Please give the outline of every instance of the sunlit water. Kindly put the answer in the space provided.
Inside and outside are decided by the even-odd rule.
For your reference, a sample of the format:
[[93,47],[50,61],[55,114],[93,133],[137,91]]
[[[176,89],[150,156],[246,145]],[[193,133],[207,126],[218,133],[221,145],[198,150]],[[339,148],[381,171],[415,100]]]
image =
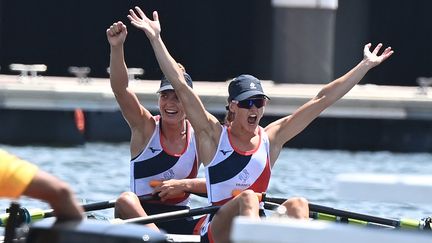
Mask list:
[[[334,179],[337,174],[349,172],[399,173],[418,174],[432,174],[432,154],[424,153],[401,154],[386,152],[357,152],[314,150],[306,149],[302,150],[285,148],[282,152],[273,170],[268,195],[274,197],[280,197],[303,196],[313,203],[356,212],[370,214],[383,217],[398,218],[403,217],[417,219],[432,215],[432,209],[431,205],[409,203],[409,197],[406,203],[376,202],[372,201],[358,201],[342,200],[334,193],[335,183]],[[21,147],[2,145],[0,147],[20,157],[36,164],[41,168],[57,176],[70,184],[80,200],[86,203],[104,201],[114,199],[122,192],[129,189],[129,152],[128,143],[111,144],[103,143],[88,143],[79,147],[63,148],[40,146],[27,146]],[[48,209],[48,205],[39,201],[25,198],[21,198],[20,202],[24,207]],[[94,212],[98,217],[113,218],[113,209],[108,209]],[[202,198],[194,199],[192,207],[205,206],[206,200]],[[10,201],[1,198],[0,203],[0,214],[8,206]],[[199,175],[203,176],[203,171],[201,167]],[[424,196],[432,198],[431,194]],[[393,191],[388,193],[398,193]]]

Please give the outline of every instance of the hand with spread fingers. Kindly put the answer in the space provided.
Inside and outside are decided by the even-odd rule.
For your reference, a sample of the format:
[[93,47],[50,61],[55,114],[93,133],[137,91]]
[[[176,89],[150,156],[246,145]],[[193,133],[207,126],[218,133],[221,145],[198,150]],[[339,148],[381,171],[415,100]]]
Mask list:
[[370,49],[372,45],[373,44],[369,43],[365,45],[364,50],[364,56],[363,60],[373,67],[377,66],[391,56],[394,52],[391,47],[387,47],[379,56],[378,53],[384,44],[380,43],[379,43],[371,53]]
[[153,18],[154,20],[149,19],[145,14],[139,7],[135,7],[135,11],[131,9],[129,11],[128,19],[132,22],[130,23],[139,29],[140,29],[144,31],[149,39],[151,40],[156,38],[160,35],[161,29],[157,11],[153,11]]

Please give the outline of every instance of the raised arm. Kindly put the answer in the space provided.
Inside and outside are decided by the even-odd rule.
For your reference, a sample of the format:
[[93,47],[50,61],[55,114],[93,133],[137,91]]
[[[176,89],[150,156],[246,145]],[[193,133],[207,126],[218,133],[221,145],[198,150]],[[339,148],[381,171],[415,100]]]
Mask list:
[[341,77],[324,86],[316,96],[298,109],[292,114],[286,117],[280,119],[270,124],[266,128],[271,144],[271,162],[274,163],[283,145],[299,133],[313,121],[321,112],[341,98],[359,82],[371,68],[377,66],[393,54],[393,51],[390,46],[386,48],[381,55],[377,55],[383,44],[378,44],[372,52],[370,51],[371,45],[370,43],[364,46],[364,57],[362,61],[347,73]]
[[154,122],[151,113],[141,105],[136,95],[128,86],[129,80],[128,81],[127,67],[125,63],[124,52],[124,44],[127,34],[127,28],[123,23],[119,21],[110,26],[106,31],[108,41],[110,45],[111,52],[110,59],[110,81],[111,87],[122,112],[132,131],[131,148],[131,155],[134,156],[138,154],[142,149],[145,143],[146,143],[145,138],[150,137],[154,127]]
[[218,142],[221,129],[221,125],[215,117],[206,111],[200,99],[187,84],[184,78],[183,71],[178,67],[177,63],[168,51],[160,35],[161,29],[158,15],[156,11],[153,12],[153,20],[150,20],[139,7],[135,7],[135,11],[131,10],[128,16],[134,26],[144,31],[152,46],[161,69],[166,77],[170,81],[176,92],[177,96],[181,101],[188,119],[191,123],[197,136],[199,147],[205,147],[199,151],[209,151],[204,155],[200,153],[200,157],[205,164],[209,157],[215,154],[210,152],[216,150],[216,146]]

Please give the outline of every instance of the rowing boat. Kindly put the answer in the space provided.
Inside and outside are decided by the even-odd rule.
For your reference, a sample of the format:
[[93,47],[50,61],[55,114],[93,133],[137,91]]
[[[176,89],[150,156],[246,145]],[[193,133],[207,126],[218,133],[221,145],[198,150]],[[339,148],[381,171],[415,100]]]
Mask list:
[[[346,241],[346,237],[350,237],[350,243],[357,242],[384,242],[401,243],[409,240],[418,243],[430,242],[431,238],[430,232],[426,233],[421,231],[431,229],[431,218],[426,218],[422,220],[392,219],[346,211],[309,203],[309,207],[311,211],[310,217],[317,220],[305,223],[307,221],[294,221],[285,217],[284,213],[276,213],[269,217],[258,221],[247,218],[238,217],[233,223],[232,241],[236,243],[287,242],[315,242],[324,239],[329,242],[339,242]],[[28,211],[27,220],[37,219],[41,220],[30,225],[26,242],[34,243],[47,242],[53,243],[98,242],[116,243],[125,242],[200,242],[200,237],[196,235],[184,235],[166,234],[155,232],[144,226],[132,223],[143,224],[164,221],[177,218],[195,216],[216,212],[219,206],[210,206],[200,208],[188,209],[125,220],[120,220],[122,224],[113,224],[107,221],[89,220],[74,222],[55,223],[51,210]],[[265,209],[281,209],[280,204],[286,199],[268,197],[263,193],[257,194],[264,203]],[[112,207],[113,200],[83,205],[85,211],[97,210]],[[364,225],[368,226],[372,225],[375,229],[371,231],[370,227],[354,227],[348,224]],[[325,223],[321,220],[341,222],[346,224]],[[0,222],[6,222],[7,215],[0,217]],[[381,228],[404,229],[409,230],[383,230]],[[377,230],[377,225],[381,230]],[[286,235],[290,237],[281,237]]]
[[[31,224],[26,235],[22,242],[31,243],[77,243],[81,242],[116,243],[136,243],[149,242],[153,243],[166,242],[200,242],[200,237],[197,235],[188,235],[166,234],[160,233],[142,225],[134,224],[112,224],[106,221],[92,220],[61,222],[62,223],[55,222],[55,218],[49,218]],[[0,243],[3,243],[3,239],[0,237]]]
[[[284,242],[291,243],[297,242],[308,243],[314,243],[325,239],[325,242],[343,242],[350,238],[350,243],[362,243],[366,242],[371,243],[385,242],[400,243],[410,242],[423,243],[430,242],[431,236],[429,232],[409,230],[385,230],[368,227],[360,227],[347,224],[339,224],[316,220],[310,221],[305,221],[295,220],[275,214],[275,215],[259,220],[242,217],[237,217],[234,221],[232,235],[232,243],[260,243],[269,242],[280,243]],[[197,235],[187,235],[165,234],[156,232],[145,226],[136,224],[112,224],[107,221],[94,220],[90,219],[82,221],[57,223],[54,218],[48,218],[31,224],[25,242],[31,243],[40,243],[44,242],[57,243],[66,243],[89,242],[119,243],[124,242],[130,243],[147,242],[200,242],[200,237]],[[4,242],[0,238],[0,243]]]

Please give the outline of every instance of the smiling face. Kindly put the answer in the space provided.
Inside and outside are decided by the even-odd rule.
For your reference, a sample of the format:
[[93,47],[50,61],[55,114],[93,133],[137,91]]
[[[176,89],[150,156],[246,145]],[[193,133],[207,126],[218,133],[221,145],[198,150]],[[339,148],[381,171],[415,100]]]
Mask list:
[[160,112],[162,119],[166,122],[173,123],[177,123],[182,122],[186,115],[185,114],[183,107],[176,94],[173,90],[166,90],[161,92],[160,91],[159,102],[159,106]]

